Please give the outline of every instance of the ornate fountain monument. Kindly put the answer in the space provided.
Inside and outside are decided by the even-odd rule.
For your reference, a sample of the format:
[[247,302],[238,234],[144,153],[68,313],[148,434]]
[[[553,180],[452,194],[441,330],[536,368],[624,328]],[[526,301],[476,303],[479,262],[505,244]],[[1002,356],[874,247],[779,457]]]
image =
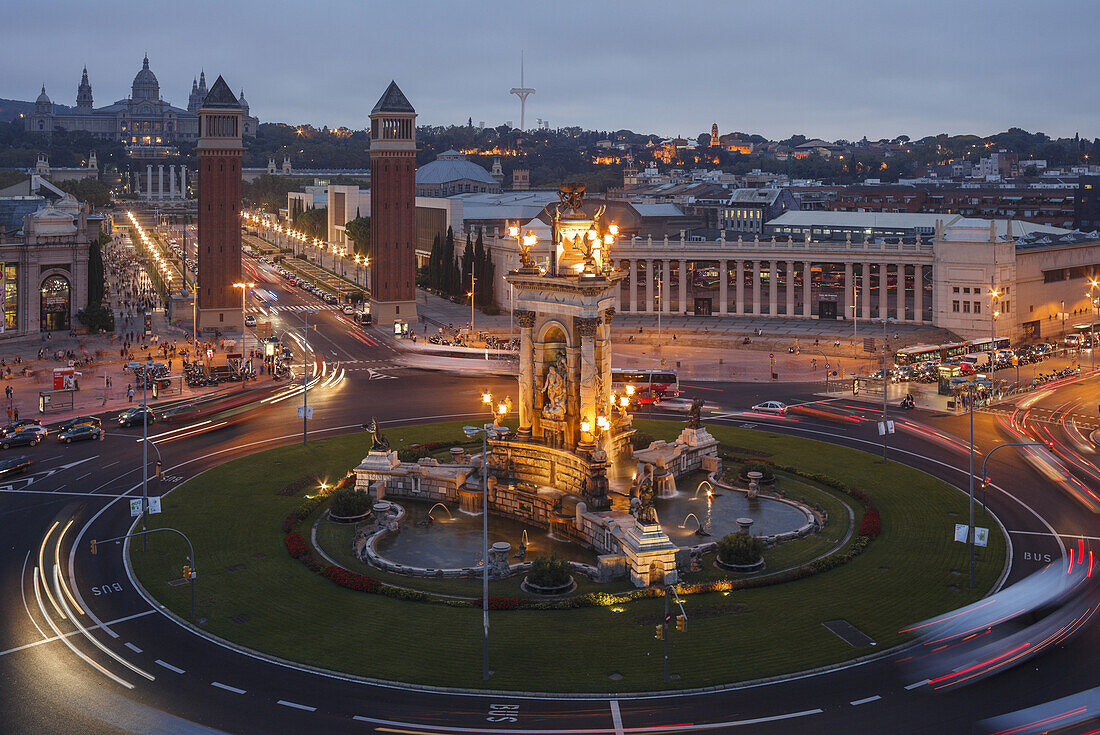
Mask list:
[[[488,461],[442,464],[431,458],[404,464],[373,440],[371,453],[356,470],[357,486],[374,490],[377,498],[397,496],[456,503],[468,513],[483,509],[479,472],[487,471],[489,511],[530,522],[596,550],[599,555],[598,577],[603,578],[627,574],[636,585],[677,582],[676,547],[661,528],[653,501],[675,487],[676,475],[717,466],[717,443],[699,424],[699,407],[695,407],[692,423],[672,445],[661,441],[638,453],[642,481],[630,484],[628,471],[609,478],[610,468],[626,469],[631,456],[631,417],[611,389],[611,326],[615,290],[626,275],[613,267],[610,252],[618,227],[604,221],[604,207],[584,212],[584,184],[563,184],[559,202],[547,207],[553,240],[548,263],[537,267],[530,254],[535,236],[519,238],[522,266],[504,277],[514,289],[520,344],[518,388],[519,428],[513,436],[492,440]],[[441,574],[469,570],[430,570]]]

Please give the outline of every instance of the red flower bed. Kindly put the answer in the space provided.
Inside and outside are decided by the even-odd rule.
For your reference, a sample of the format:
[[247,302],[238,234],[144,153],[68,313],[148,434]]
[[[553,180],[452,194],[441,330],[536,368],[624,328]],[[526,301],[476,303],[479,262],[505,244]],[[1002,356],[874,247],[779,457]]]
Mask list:
[[381,587],[380,581],[374,578],[349,571],[336,566],[330,565],[324,569],[323,574],[332,581],[344,587],[362,592],[377,593]]
[[286,534],[285,543],[289,553],[293,558],[298,559],[311,552],[308,545],[300,534],[296,532]]
[[858,532],[858,535],[865,536],[872,538],[876,537],[880,534],[881,528],[881,523],[879,514],[876,508],[872,507],[866,510],[862,517]]

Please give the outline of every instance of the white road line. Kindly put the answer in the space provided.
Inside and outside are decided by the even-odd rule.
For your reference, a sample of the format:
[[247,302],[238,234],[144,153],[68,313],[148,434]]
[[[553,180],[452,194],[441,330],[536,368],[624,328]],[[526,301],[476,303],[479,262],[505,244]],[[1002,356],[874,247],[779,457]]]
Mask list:
[[52,491],[53,492],[55,493],[60,491],[66,487],[67,487],[67,484],[62,484],[64,485],[59,486]]
[[[8,649],[0,652],[0,657],[12,653],[13,653],[72,636],[77,635],[79,631],[72,631],[59,636],[58,635],[47,637],[41,640]],[[105,626],[119,623],[154,613],[157,610],[147,610],[147,611],[133,615],[109,621],[101,625],[88,626],[87,630],[93,630]],[[39,631],[44,633],[40,628]]]
[[905,686],[904,689],[907,690],[912,690],[928,684],[931,681],[928,679],[924,679],[926,680],[919,681]]
[[[733,721],[706,723],[696,723],[690,726],[690,730],[719,730],[737,726],[757,724],[786,720],[823,713],[821,708],[814,709],[771,716]],[[489,728],[459,727],[386,720],[356,715],[351,718],[356,721],[382,725],[402,727],[429,727],[433,730],[452,733],[493,734],[504,732],[499,729]],[[605,728],[593,728],[591,729],[558,729],[530,730],[510,729],[506,731],[514,735],[592,735],[615,732]],[[656,733],[669,731],[667,724],[629,728],[620,732],[641,733]]]
[[306,711],[312,712],[316,711],[316,707],[305,705],[295,703],[284,700],[278,700],[278,704],[288,707]]
[[[1078,538],[1086,540],[1100,540],[1100,537],[1094,536],[1084,536],[1076,534],[1062,533],[1058,533],[1057,536],[1064,538]],[[1041,532],[1017,530],[1009,530],[1011,534],[1026,535],[1049,536],[1052,534],[1045,532]]]
[[215,681],[210,683],[213,686],[232,693],[239,694],[244,694],[247,692],[244,690]]
[[[132,643],[127,642],[123,644],[128,648],[134,652],[139,654],[142,653],[142,649],[138,647]],[[147,612],[152,612],[151,610]]]
[[156,659],[155,663],[165,668],[178,674],[184,674],[185,671],[166,662],[160,659]]
[[86,473],[86,474],[79,477],[73,482],[77,482],[90,476],[93,473]]
[[109,468],[118,464],[120,464],[120,461],[117,461],[103,466],[101,469],[105,469]]
[[610,700],[610,705],[612,721],[616,735],[624,735],[621,715],[618,700]]
[[857,706],[865,704],[879,700],[882,698],[880,695],[875,695],[873,696],[849,702],[851,706]]

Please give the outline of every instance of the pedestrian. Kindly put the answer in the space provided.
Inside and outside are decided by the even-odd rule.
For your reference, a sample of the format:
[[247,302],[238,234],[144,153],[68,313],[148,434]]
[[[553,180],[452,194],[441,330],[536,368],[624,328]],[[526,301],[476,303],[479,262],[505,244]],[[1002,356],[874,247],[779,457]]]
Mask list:
[[14,407],[12,412],[13,414],[13,420],[18,422],[19,418],[19,411],[17,407]]
[[112,387],[112,381],[110,375],[106,376],[106,386],[108,389]]
[[127,393],[128,398],[128,402],[132,403],[134,396],[135,392],[132,384],[128,384]]

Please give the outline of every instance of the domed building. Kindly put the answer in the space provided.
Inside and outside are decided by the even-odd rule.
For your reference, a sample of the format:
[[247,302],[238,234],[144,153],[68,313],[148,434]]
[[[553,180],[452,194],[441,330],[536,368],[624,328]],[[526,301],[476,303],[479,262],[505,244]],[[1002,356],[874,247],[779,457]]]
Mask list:
[[486,169],[466,159],[465,155],[455,150],[449,150],[437,156],[437,159],[417,169],[416,174],[416,196],[435,197],[446,197],[466,193],[501,193],[501,185]]
[[[53,104],[43,88],[35,104],[35,112],[23,119],[26,131],[49,133],[59,130],[87,132],[102,139],[118,141],[131,146],[148,146],[169,145],[181,141],[196,141],[199,133],[197,110],[206,95],[205,76],[200,84],[194,81],[187,110],[176,107],[161,98],[159,81],[151,68],[146,54],[141,67],[133,79],[130,96],[103,107],[95,108],[86,66],[77,90],[76,108]],[[246,114],[242,121],[242,130],[246,136],[254,137],[259,124],[257,119]]]

